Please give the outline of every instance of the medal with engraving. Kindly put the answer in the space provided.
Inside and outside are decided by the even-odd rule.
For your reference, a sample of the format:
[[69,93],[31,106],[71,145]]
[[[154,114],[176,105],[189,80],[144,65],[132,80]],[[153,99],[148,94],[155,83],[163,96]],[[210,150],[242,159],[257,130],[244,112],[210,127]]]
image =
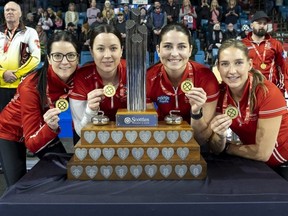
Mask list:
[[55,104],[56,108],[59,108],[61,111],[62,112],[66,111],[69,107],[69,104],[67,100],[62,98],[61,98],[57,100]]
[[193,85],[192,81],[188,80],[186,80],[182,82],[181,85],[181,90],[185,93],[187,93],[192,90],[193,86]]
[[232,119],[238,118],[237,117],[239,113],[237,108],[233,106],[228,106],[226,110],[225,111],[226,116],[227,115]]
[[267,65],[264,63],[263,63],[260,65],[261,69],[264,69],[262,70],[266,69]]
[[104,95],[107,97],[113,97],[115,95],[116,91],[115,87],[111,84],[106,84],[108,85],[105,85],[103,89],[104,91]]

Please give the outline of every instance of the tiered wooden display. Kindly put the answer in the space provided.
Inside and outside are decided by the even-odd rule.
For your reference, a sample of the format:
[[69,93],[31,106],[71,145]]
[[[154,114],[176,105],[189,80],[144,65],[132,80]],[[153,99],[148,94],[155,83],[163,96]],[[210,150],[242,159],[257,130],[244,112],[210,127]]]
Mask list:
[[154,127],[117,127],[115,122],[110,122],[109,125],[101,126],[96,126],[91,123],[82,129],[81,134],[81,139],[75,147],[75,154],[68,163],[67,169],[68,175],[68,179],[93,180],[140,180],[155,179],[159,180],[166,179],[203,179],[206,177],[207,167],[205,160],[200,156],[200,147],[193,137],[193,131],[188,123],[184,122],[180,125],[168,125],[164,122],[159,122],[158,126]]

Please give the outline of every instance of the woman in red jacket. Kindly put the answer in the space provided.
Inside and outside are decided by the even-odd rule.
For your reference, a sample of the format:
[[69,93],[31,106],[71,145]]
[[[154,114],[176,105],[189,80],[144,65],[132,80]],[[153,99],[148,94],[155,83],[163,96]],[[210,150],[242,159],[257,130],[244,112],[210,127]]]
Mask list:
[[[287,165],[288,155],[288,137],[287,133],[288,127],[288,115],[285,100],[280,90],[272,83],[266,80],[260,71],[254,69],[252,59],[249,58],[248,49],[241,41],[231,39],[222,43],[219,49],[218,60],[218,69],[224,83],[224,87],[220,94],[217,109],[218,115],[215,116],[211,122],[211,128],[213,132],[209,142],[211,150],[216,153],[220,153],[224,151],[229,154],[264,162],[268,165],[278,170],[283,163]],[[226,136],[226,132],[229,127],[237,134],[241,142],[237,144],[227,144]],[[288,173],[286,168],[286,173],[280,173],[288,178]]]
[[[80,50],[77,39],[71,34],[62,30],[52,35],[47,45],[47,57],[42,68],[32,73],[22,80],[13,99],[3,110],[0,115],[0,157],[7,185],[10,186],[20,179],[26,172],[26,147],[40,158],[47,152],[66,152],[58,137],[60,131],[59,124],[59,115],[61,110],[55,107],[55,103],[60,99],[64,102],[73,86],[73,76],[78,64]],[[64,106],[68,104],[64,103]]]
[[[161,63],[155,65],[148,69],[147,74],[147,106],[150,107],[149,103],[153,103],[157,105],[157,109],[158,117],[161,122],[168,114],[172,110],[177,110],[184,120],[191,124],[194,131],[195,138],[199,144],[205,144],[210,135],[206,133],[210,122],[215,113],[217,101],[219,93],[218,81],[212,71],[205,66],[189,60],[192,51],[191,36],[189,31],[183,24],[174,23],[165,26],[161,31],[160,38],[160,42],[156,47]],[[183,89],[183,84],[186,85],[187,81],[192,83],[193,88]]]

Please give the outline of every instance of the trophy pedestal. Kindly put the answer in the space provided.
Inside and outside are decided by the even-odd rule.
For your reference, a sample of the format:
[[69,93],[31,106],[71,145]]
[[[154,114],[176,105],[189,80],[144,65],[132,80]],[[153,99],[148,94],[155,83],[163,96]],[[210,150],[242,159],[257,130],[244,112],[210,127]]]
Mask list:
[[89,180],[144,180],[151,179],[155,180],[190,179],[204,179],[207,174],[207,166],[205,161],[200,154],[200,147],[193,137],[193,131],[190,125],[186,121],[179,125],[168,125],[164,122],[159,122],[158,126],[144,127],[136,127],[132,126],[118,127],[115,122],[111,122],[107,125],[97,126],[91,123],[84,127],[81,132],[81,138],[75,147],[75,154],[67,164],[68,179]]

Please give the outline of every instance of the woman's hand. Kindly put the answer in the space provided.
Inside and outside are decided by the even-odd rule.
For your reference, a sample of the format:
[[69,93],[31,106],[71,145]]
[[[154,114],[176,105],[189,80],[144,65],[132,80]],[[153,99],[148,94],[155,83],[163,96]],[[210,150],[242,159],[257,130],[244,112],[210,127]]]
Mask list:
[[191,106],[191,110],[193,114],[198,114],[203,106],[206,102],[207,98],[206,92],[201,88],[199,88],[193,87],[192,90],[185,94],[185,95],[189,100],[189,102]]
[[103,89],[96,89],[92,90],[92,91],[88,93],[87,98],[87,106],[93,111],[98,111],[100,106],[100,103],[104,96],[103,91],[104,93]]
[[211,127],[212,131],[213,131],[220,136],[225,137],[227,136],[227,131],[230,126],[232,123],[232,121],[230,117],[225,114],[221,114],[214,117],[211,122]]
[[53,131],[57,131],[57,130],[59,127],[59,120],[60,120],[59,116],[58,116],[61,112],[59,108],[52,108],[48,110],[43,116],[43,118],[45,122]]

